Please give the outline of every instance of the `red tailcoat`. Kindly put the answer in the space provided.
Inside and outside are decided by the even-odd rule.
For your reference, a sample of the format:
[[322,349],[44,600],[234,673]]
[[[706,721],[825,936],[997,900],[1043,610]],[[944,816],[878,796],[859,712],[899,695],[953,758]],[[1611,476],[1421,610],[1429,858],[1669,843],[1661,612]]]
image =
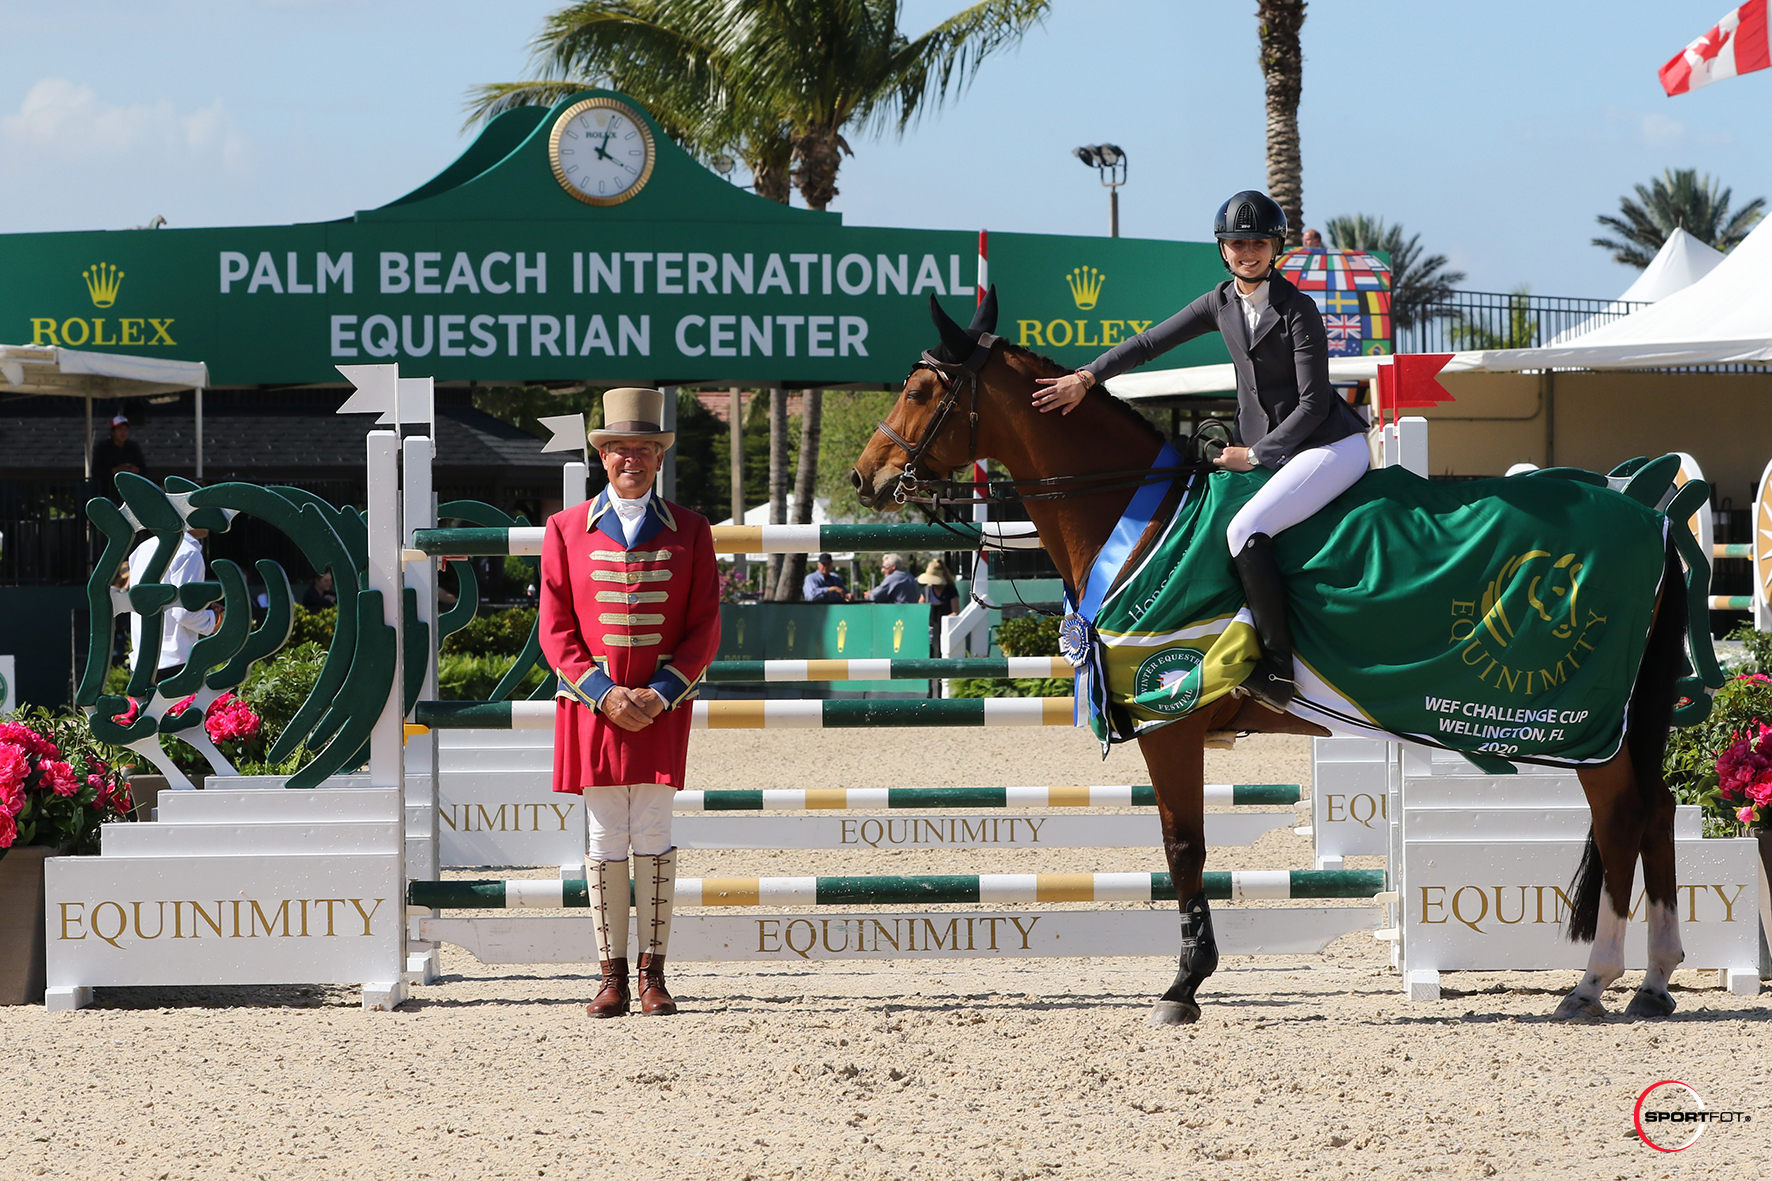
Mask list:
[[[720,635],[717,571],[709,523],[704,517],[649,493],[647,513],[630,548],[606,489],[590,502],[555,514],[548,519],[541,565],[540,640],[544,655],[558,677],[553,790],[580,794],[585,787],[659,783],[683,789],[694,692],[718,650]],[[605,693],[615,686],[654,688],[667,703],[667,709],[639,732],[627,732],[606,719],[596,708]]]

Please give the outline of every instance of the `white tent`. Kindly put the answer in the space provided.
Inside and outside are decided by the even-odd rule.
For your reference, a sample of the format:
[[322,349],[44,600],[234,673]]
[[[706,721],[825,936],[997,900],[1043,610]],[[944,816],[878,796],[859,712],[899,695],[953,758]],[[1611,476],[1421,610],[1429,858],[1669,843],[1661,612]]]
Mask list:
[[1690,286],[1710,273],[1726,256],[1676,226],[1650,263],[1628,289],[1603,311],[1555,337],[1549,344],[1559,346],[1628,314],[1627,305],[1634,303],[1654,303]]
[[0,345],[0,392],[73,396],[85,399],[86,413],[85,476],[91,477],[92,403],[95,398],[137,397],[192,389],[196,391],[196,476],[202,477],[202,394],[208,383],[206,363],[81,351],[54,346]]
[[[1772,363],[1772,300],[1766,297],[1765,275],[1772,271],[1772,220],[1767,220],[1699,280],[1645,308],[1572,339],[1537,348],[1456,352],[1444,372],[1501,372],[1548,369],[1641,369],[1735,363]],[[1232,365],[1138,372],[1112,379],[1113,391],[1131,399],[1229,391],[1236,387]],[[1379,357],[1351,357],[1330,359],[1330,378],[1341,383],[1373,378]]]
[[1677,226],[1651,262],[1633,284],[1619,296],[1619,302],[1657,302],[1689,286],[1708,275],[1727,256]]

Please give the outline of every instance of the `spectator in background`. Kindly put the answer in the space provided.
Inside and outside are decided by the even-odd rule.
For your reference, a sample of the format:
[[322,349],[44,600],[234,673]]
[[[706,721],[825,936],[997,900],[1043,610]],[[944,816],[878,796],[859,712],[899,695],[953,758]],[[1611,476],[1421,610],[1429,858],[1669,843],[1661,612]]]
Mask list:
[[[186,610],[176,600],[162,611],[159,649],[154,682],[165,680],[182,670],[197,639],[215,632],[221,617],[217,610]],[[174,586],[202,582],[207,574],[201,543],[209,531],[199,528],[191,528],[176,537],[172,556],[157,582]],[[142,583],[160,544],[158,536],[151,536],[128,555],[128,587],[133,588]],[[130,617],[132,662],[138,662],[145,657],[141,654],[143,616],[132,613]]]
[[831,553],[821,553],[817,557],[815,570],[805,576],[803,584],[803,601],[818,603],[833,603],[849,601],[849,596],[841,575],[836,572]]
[[112,417],[109,438],[101,441],[93,448],[92,473],[101,493],[108,497],[116,497],[115,477],[119,472],[144,473],[145,459],[138,443],[130,440],[130,422],[127,416],[121,413]]
[[917,577],[916,581],[923,586],[923,601],[930,604],[930,641],[932,654],[940,655],[941,621],[944,617],[959,612],[957,590],[950,574],[940,560],[932,559],[927,565],[925,573]]
[[917,580],[901,567],[902,560],[899,555],[890,553],[883,556],[881,563],[882,581],[867,596],[868,601],[876,603],[903,604],[920,602],[922,596]]
[[1306,249],[1325,249],[1320,232],[1314,229],[1305,229],[1302,234],[1302,247]]
[[330,570],[323,570],[315,575],[302,595],[301,604],[304,609],[310,612],[317,612],[337,605],[337,596],[333,586],[333,578]]

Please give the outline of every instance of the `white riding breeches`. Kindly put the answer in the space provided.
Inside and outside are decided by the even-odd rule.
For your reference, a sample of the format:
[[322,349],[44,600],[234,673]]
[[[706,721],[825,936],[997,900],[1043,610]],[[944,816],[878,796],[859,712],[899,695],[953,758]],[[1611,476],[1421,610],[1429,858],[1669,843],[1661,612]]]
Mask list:
[[587,832],[586,847],[588,859],[595,861],[625,861],[631,848],[635,854],[654,855],[665,853],[672,847],[671,826],[675,790],[670,784],[635,784],[609,787],[587,787],[583,793]]
[[1227,530],[1227,540],[1232,556],[1241,552],[1251,536],[1260,533],[1271,537],[1309,518],[1351,486],[1369,469],[1370,454],[1365,436],[1352,435],[1330,444],[1299,452],[1270,478],[1235,515]]

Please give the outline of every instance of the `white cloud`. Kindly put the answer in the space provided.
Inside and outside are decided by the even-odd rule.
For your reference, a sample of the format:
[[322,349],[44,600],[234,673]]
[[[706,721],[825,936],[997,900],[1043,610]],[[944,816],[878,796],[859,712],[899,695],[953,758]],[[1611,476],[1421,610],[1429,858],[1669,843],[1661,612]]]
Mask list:
[[198,167],[205,172],[218,168],[223,175],[236,179],[248,169],[251,145],[219,98],[208,106],[181,113],[171,101],[123,106],[104,102],[93,88],[60,78],[45,78],[30,88],[17,113],[0,118],[0,141],[9,151],[26,153],[33,163],[65,163],[104,167],[124,161],[152,161],[157,167]]
[[1653,147],[1671,147],[1680,145],[1685,140],[1686,128],[1684,123],[1662,114],[1653,112],[1641,116],[1639,128],[1640,134],[1645,143]]

